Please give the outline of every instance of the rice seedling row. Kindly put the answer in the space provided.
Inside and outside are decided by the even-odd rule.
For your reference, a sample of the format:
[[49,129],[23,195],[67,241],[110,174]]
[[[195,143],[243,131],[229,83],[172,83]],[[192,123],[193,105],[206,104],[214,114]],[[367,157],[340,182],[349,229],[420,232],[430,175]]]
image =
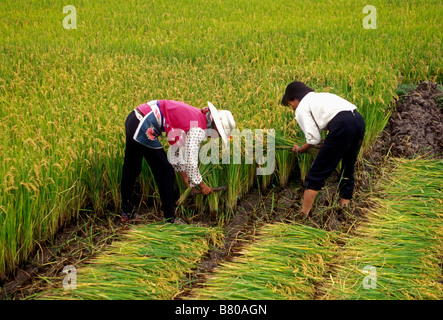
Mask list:
[[211,274],[207,274],[207,280],[199,287],[192,290],[187,298],[192,299],[206,299],[229,300],[241,299],[250,300],[268,300],[313,299],[316,291],[316,284],[322,281],[327,268],[327,263],[332,257],[336,248],[334,241],[336,234],[298,224],[275,223],[265,225],[257,230],[257,235],[253,242],[245,244],[238,257],[234,257],[231,261],[225,261]]
[[337,265],[337,271],[326,286],[324,299],[438,299],[443,298],[443,289],[440,283],[443,230],[442,225],[443,213],[441,205],[442,191],[441,184],[443,164],[442,160],[418,159],[411,160],[395,159],[391,160],[394,170],[385,173],[371,199],[375,206],[369,210],[368,221],[358,228],[356,236],[347,238]]
[[148,224],[133,227],[123,235],[122,239],[114,241],[111,246],[85,264],[77,266],[77,274],[76,287],[66,291],[61,281],[53,282],[53,288],[28,298],[37,299],[93,299],[127,300],[150,299],[171,299],[179,293],[189,274],[205,253],[213,246],[219,246],[223,240],[223,234],[220,229],[183,225]]

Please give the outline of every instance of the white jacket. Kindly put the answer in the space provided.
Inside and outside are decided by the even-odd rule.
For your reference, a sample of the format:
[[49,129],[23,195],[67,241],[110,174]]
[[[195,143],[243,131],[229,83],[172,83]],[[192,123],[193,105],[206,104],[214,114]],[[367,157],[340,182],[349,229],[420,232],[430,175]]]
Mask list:
[[315,145],[321,142],[321,138],[320,131],[326,129],[330,121],[341,111],[351,111],[356,109],[355,105],[340,97],[334,94],[328,93],[321,93],[311,92],[303,97],[295,111],[295,118],[305,135],[307,144]]

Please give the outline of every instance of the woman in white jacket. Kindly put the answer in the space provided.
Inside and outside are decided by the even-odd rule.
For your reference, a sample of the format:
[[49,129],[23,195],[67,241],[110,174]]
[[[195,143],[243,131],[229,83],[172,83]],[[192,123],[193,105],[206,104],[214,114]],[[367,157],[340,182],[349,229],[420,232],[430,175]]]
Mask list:
[[317,156],[313,162],[305,180],[304,189],[304,197],[301,212],[302,216],[308,216],[319,190],[324,186],[326,180],[342,160],[342,169],[339,187],[340,202],[342,206],[346,206],[352,198],[354,187],[354,166],[361,147],[365,131],[365,124],[363,118],[356,110],[356,106],[335,94],[327,93],[317,93],[311,88],[300,82],[296,81],[289,84],[286,89],[281,103],[286,106],[291,106],[295,112],[295,119],[306,136],[306,143],[300,146],[294,144],[293,151],[297,154],[305,152],[311,147],[320,143],[321,139],[320,130],[329,130]]

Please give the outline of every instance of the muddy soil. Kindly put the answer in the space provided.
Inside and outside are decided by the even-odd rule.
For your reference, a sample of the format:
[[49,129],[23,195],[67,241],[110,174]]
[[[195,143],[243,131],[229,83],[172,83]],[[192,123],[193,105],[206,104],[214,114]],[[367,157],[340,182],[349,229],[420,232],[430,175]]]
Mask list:
[[29,260],[16,270],[15,276],[8,277],[4,276],[0,279],[0,300],[9,299],[20,299],[33,294],[42,290],[48,286],[48,282],[53,281],[58,277],[62,280],[64,267],[70,265],[76,266],[100,252],[103,247],[110,244],[113,240],[117,239],[123,230],[128,227],[120,225],[111,217],[94,217],[87,215],[79,219],[76,223],[66,227],[52,239],[40,244],[34,254],[30,256]]
[[429,82],[422,82],[418,87],[399,99],[387,125],[381,136],[381,141],[383,149],[388,149],[393,157],[405,157],[410,158],[419,155],[433,155],[439,158],[443,158],[443,117],[442,98],[443,94],[438,88],[437,84]]

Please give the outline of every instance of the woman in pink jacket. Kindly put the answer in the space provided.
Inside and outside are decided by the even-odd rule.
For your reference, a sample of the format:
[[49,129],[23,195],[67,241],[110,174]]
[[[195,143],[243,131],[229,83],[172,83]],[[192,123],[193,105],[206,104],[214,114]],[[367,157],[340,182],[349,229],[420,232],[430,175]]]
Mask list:
[[[215,129],[226,144],[230,133],[235,127],[235,122],[231,112],[224,110],[218,111],[213,105],[208,102],[209,108],[199,109],[182,102],[169,100],[151,100],[136,107],[128,116],[125,123],[126,137],[125,155],[122,173],[121,187],[122,203],[122,222],[134,218],[132,199],[135,181],[141,172],[142,160],[146,160],[152,172],[159,191],[164,217],[167,222],[175,222],[175,206],[174,189],[175,171],[179,172],[186,186],[199,187],[202,193],[206,195],[212,193],[212,189],[204,183],[198,168],[198,155],[201,142],[206,138],[207,129]],[[158,138],[164,131],[171,146],[183,146],[185,153],[184,161],[170,161]]]

